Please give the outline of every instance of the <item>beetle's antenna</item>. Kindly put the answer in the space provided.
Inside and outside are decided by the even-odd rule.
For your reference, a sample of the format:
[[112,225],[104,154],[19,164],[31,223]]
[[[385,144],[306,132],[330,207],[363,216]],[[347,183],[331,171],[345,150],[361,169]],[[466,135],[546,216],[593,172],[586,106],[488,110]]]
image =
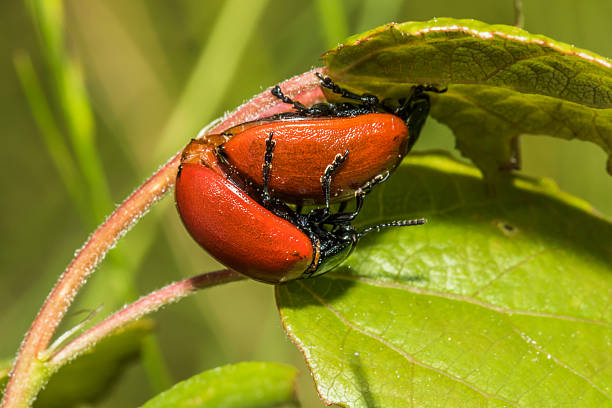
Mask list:
[[369,107],[377,105],[379,102],[378,98],[374,95],[368,94],[359,95],[351,92],[345,89],[340,87],[333,82],[331,78],[325,77],[318,72],[314,74],[321,80],[321,86],[330,89],[334,93],[338,94],[345,98],[360,101],[364,105]]
[[400,227],[407,226],[422,225],[426,223],[426,219],[415,219],[413,220],[408,220],[394,221],[387,223],[379,224],[374,226],[368,227],[361,231],[357,234],[357,238],[359,239],[368,233],[374,230],[379,231],[384,228],[400,226]]

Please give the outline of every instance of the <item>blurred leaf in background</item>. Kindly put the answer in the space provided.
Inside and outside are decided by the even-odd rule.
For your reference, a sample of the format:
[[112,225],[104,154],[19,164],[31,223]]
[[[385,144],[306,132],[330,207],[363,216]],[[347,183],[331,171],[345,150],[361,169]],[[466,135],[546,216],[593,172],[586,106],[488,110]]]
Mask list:
[[[154,327],[152,319],[142,319],[119,330],[101,341],[85,353],[75,359],[55,373],[38,397],[34,406],[39,407],[71,407],[86,403],[96,402],[108,395],[108,390],[121,378],[121,374],[130,363],[140,357],[143,342]],[[13,362],[0,362],[0,389],[4,388],[8,379],[9,368]]]
[[275,363],[253,362],[243,362],[232,365],[227,365],[203,372],[177,384],[173,387],[150,400],[141,408],[185,407],[254,408],[279,407],[296,407],[295,379],[297,375],[296,369],[290,366]]
[[[434,17],[474,18],[493,24],[513,24],[513,2],[435,0],[426,2],[376,0],[297,3],[274,0],[251,1],[246,8],[241,1],[133,1],[81,2],[73,0],[62,2],[63,42],[68,56],[78,62],[78,70],[95,125],[95,136],[83,148],[95,152],[101,174],[107,179],[109,198],[105,211],[84,208],[57,168],[54,150],[47,145],[33,112],[13,62],[16,56],[28,55],[42,91],[48,98],[49,114],[58,121],[57,134],[69,141],[70,124],[62,120],[64,107],[52,96],[58,89],[58,78],[49,68],[26,4],[19,1],[0,3],[0,71],[2,78],[1,118],[4,145],[1,152],[3,197],[0,227],[4,240],[0,258],[0,288],[1,324],[0,356],[11,357],[53,283],[92,230],[92,222],[85,222],[82,214],[90,210],[98,223],[101,212],[109,211],[210,121],[269,86],[320,64],[320,55],[348,35],[392,21],[428,20]],[[207,291],[155,315],[158,336],[174,382],[216,366],[244,360],[268,360],[293,364],[306,371],[302,357],[282,332],[270,287],[249,281]],[[133,271],[133,293],[125,292],[126,298],[146,293],[168,282],[218,267],[184,232],[169,197],[151,211],[117,247],[125,254],[122,266],[105,262],[80,297],[79,307],[94,308],[108,300],[108,276],[121,277],[126,270]],[[588,201],[605,214],[612,215],[612,180],[604,173],[605,155],[596,147],[585,143],[522,137],[524,173],[552,177],[564,189]],[[525,29],[612,57],[612,5],[609,0],[559,1],[532,0],[525,3]],[[101,406],[136,406],[154,395],[140,363],[131,367]],[[453,151],[454,142],[449,130],[430,120],[415,149],[443,148]],[[309,375],[301,375],[299,393],[304,406],[320,406]],[[65,148],[61,156],[79,157],[77,148]],[[67,319],[67,328],[75,322]]]

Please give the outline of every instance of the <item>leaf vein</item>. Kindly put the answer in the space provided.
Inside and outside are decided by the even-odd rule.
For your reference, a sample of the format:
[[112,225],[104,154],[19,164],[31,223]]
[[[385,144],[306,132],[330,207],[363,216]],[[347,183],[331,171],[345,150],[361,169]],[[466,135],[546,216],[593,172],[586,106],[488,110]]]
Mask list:
[[[598,391],[612,401],[612,396],[595,384],[594,384],[592,380],[571,367],[565,363],[560,359],[549,352],[541,346],[530,340],[527,335],[520,330],[512,323],[511,319],[508,319],[509,324],[513,329],[525,342],[529,347],[534,349],[539,352],[547,355],[559,367],[563,368],[567,370],[573,374],[581,378]],[[549,375],[543,377],[540,382],[542,382],[544,379],[552,374],[552,371],[547,374]]]
[[298,282],[301,287],[339,319],[344,324],[349,328],[363,335],[381,343],[386,347],[400,355],[404,359],[414,364],[435,372],[467,387],[480,394],[486,399],[495,398],[514,406],[519,407],[516,403],[501,396],[488,393],[472,384],[462,379],[444,371],[417,360],[409,353],[383,338],[362,328],[348,320],[349,319],[334,308],[302,282]]
[[513,314],[555,319],[562,320],[573,321],[602,326],[608,328],[612,328],[612,324],[606,321],[574,316],[562,315],[550,313],[516,309],[510,309],[492,305],[486,302],[468,296],[441,292],[414,287],[394,282],[383,282],[362,276],[348,275],[344,275],[337,273],[327,275],[327,279],[336,279],[354,281],[379,287],[396,289],[418,294],[426,295],[449,299],[474,304],[496,312],[508,315],[513,315]]
[[470,295],[472,297],[476,297],[483,291],[488,288],[493,284],[498,281],[509,273],[530,262],[538,258],[547,253],[553,252],[553,249],[544,249],[532,254],[521,260],[515,264],[505,269],[488,282],[479,288]]

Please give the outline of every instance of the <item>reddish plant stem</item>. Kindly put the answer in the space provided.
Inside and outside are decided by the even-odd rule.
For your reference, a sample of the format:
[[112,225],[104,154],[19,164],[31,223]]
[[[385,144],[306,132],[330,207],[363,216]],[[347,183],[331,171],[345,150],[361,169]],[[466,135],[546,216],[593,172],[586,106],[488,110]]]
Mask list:
[[222,284],[246,279],[245,277],[231,270],[222,270],[214,272],[202,274],[182,281],[171,284],[147,295],[120,310],[78,337],[59,350],[48,362],[48,369],[54,371],[78,356],[93,346],[99,341],[125,325],[139,319],[146,314],[153,312],[168,304],[176,302],[198,290]]
[[[20,349],[2,400],[2,407],[6,408],[30,406],[46,379],[35,381],[30,379],[44,376],[40,372],[43,362],[37,358],[47,348],[61,320],[80,288],[104,257],[106,253],[116,242],[140,217],[174,185],[176,174],[181,156],[177,154],[128,197],[91,236],[66,269],[47,298],[27,333]],[[209,132],[218,132],[234,125],[278,112],[290,110],[291,106],[281,103],[266,90],[240,107]],[[324,99],[312,70],[284,82],[281,86],[286,94],[308,105]]]
[[23,394],[28,391],[27,383],[30,376],[38,363],[38,354],[46,349],[60,322],[79,289],[110,248],[148,208],[164,194],[173,185],[180,158],[177,154],[126,200],[94,233],[71,262],[46,300],[34,321],[23,342],[3,399],[3,407],[27,406],[33,397]]

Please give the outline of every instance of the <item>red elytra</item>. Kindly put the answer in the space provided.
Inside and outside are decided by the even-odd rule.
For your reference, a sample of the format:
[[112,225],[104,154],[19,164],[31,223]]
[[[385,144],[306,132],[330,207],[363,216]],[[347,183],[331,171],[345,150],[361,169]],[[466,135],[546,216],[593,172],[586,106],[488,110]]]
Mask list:
[[286,202],[298,205],[317,205],[325,203],[326,198],[321,190],[320,177],[335,155],[351,152],[341,168],[334,176],[330,189],[330,202],[343,202],[353,197],[360,187],[376,176],[395,169],[417,140],[428,115],[430,106],[429,92],[446,92],[429,85],[415,85],[409,98],[400,98],[396,108],[391,108],[384,100],[382,104],[376,96],[368,94],[356,94],[338,86],[329,78],[317,73],[322,87],[352,102],[348,103],[321,103],[307,107],[285,95],[279,86],[272,88],[271,93],[284,103],[293,105],[293,111],[242,124],[229,129],[222,134],[228,140],[215,147],[220,159],[226,166],[226,172],[246,181],[259,190],[263,190],[263,182],[261,157],[268,152],[266,141],[271,135],[276,145],[267,183],[270,195]]
[[262,162],[266,149],[266,140],[272,132],[275,146],[268,187],[272,195],[284,201],[296,204],[324,204],[320,177],[337,154],[347,151],[351,152],[331,183],[331,202],[346,201],[354,196],[356,190],[377,175],[394,170],[407,152],[410,140],[409,129],[402,118],[389,113],[370,113],[351,117],[293,118],[269,121],[263,120],[243,124],[227,130],[222,134],[229,138],[217,148],[218,153],[231,169],[261,188],[262,184]]
[[182,163],[178,177],[175,192],[176,202],[181,218],[193,238],[217,260],[228,267],[257,280],[274,284],[298,278],[307,270],[313,261],[313,248],[311,240],[294,225],[270,212],[217,172],[204,165],[196,163]]

